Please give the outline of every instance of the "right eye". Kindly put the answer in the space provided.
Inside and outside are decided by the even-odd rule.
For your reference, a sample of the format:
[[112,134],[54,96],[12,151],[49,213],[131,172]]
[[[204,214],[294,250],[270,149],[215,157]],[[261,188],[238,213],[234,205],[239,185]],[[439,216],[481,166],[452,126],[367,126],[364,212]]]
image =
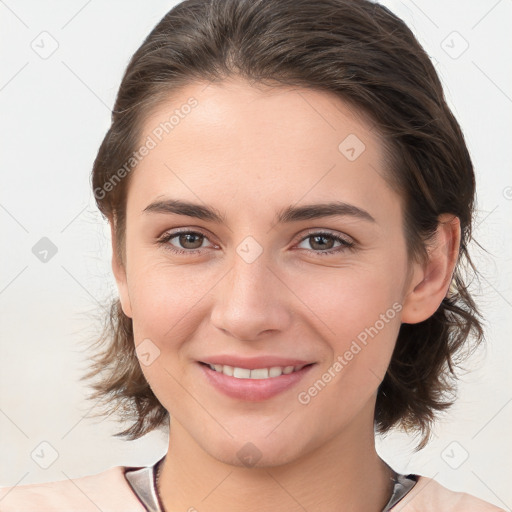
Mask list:
[[[162,245],[166,249],[178,254],[195,254],[199,252],[203,242],[208,239],[205,235],[199,232],[191,231],[181,231],[177,232],[168,232],[158,239],[158,243]],[[177,243],[181,245],[181,247],[177,247],[170,241],[176,239]],[[193,247],[186,247],[191,245]]]

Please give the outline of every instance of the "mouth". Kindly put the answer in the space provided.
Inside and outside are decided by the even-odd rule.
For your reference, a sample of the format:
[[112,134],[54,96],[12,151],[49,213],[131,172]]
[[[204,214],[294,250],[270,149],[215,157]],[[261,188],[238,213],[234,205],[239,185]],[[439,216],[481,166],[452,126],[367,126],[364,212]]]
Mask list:
[[259,402],[269,399],[296,386],[317,363],[305,363],[297,365],[261,367],[252,369],[241,367],[203,362],[198,361],[198,365],[207,384],[213,389],[230,398],[244,401]]
[[239,379],[257,379],[259,380],[276,378],[282,375],[287,375],[298,372],[304,368],[312,365],[316,363],[303,364],[295,366],[291,365],[285,366],[274,366],[261,368],[251,369],[240,367],[236,367],[228,365],[205,363],[204,361],[199,363],[207,367],[216,372],[221,373],[227,376]]

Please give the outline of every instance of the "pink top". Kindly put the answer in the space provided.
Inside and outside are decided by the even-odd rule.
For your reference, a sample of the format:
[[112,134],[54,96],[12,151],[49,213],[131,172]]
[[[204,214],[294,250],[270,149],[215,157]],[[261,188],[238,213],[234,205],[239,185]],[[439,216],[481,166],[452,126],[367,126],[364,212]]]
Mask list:
[[[154,468],[163,458],[151,466],[140,467],[114,466],[100,473],[79,478],[43,483],[0,488],[0,512],[99,512],[161,512],[154,488]],[[504,510],[469,494],[449,490],[434,480],[425,476],[396,474],[395,489],[392,497],[383,512],[389,511],[396,512],[505,512]]]

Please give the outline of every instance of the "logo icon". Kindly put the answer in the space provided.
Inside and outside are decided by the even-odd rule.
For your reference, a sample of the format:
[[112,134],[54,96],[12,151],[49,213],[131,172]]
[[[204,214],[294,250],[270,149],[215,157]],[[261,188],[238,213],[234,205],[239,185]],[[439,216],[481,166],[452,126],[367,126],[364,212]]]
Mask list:
[[469,454],[465,448],[457,441],[452,441],[441,453],[441,458],[453,469],[457,469],[469,458]]
[[364,143],[354,134],[350,134],[339,144],[338,149],[350,162],[354,161],[365,151],[366,147]]
[[50,443],[46,441],[41,441],[31,453],[31,457],[41,468],[46,469],[50,467],[57,459],[59,455],[57,451]]
[[247,236],[237,247],[237,252],[244,261],[249,264],[253,262],[262,254],[263,250],[262,246],[251,236]]
[[452,31],[441,43],[441,47],[445,52],[449,56],[453,59],[457,59],[468,49],[469,45],[468,41],[457,31]]
[[30,46],[35,53],[41,58],[45,60],[52,56],[58,48],[59,44],[55,38],[51,34],[46,31],[43,31],[32,41]]
[[149,339],[145,338],[136,348],[136,354],[140,362],[145,366],[150,366],[160,355],[160,350],[156,344]]
[[252,467],[261,459],[262,455],[261,451],[251,442],[247,442],[237,453],[239,460],[247,467]]
[[58,251],[57,247],[48,237],[42,237],[32,248],[32,252],[42,263],[46,263],[50,261],[55,255]]

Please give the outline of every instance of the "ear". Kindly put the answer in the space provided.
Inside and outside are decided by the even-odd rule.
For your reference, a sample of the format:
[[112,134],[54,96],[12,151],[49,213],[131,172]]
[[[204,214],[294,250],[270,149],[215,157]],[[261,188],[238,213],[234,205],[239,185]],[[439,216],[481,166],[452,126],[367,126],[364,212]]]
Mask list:
[[461,237],[459,218],[450,214],[443,214],[439,217],[437,231],[433,243],[428,249],[428,260],[423,264],[415,263],[411,273],[412,277],[409,283],[403,303],[402,322],[412,324],[424,321],[434,314],[447,294],[458,257]]
[[120,261],[115,233],[114,221],[110,221],[112,249],[112,269],[117,285],[119,297],[124,314],[132,319],[132,311],[127,282],[126,269],[122,262]]

